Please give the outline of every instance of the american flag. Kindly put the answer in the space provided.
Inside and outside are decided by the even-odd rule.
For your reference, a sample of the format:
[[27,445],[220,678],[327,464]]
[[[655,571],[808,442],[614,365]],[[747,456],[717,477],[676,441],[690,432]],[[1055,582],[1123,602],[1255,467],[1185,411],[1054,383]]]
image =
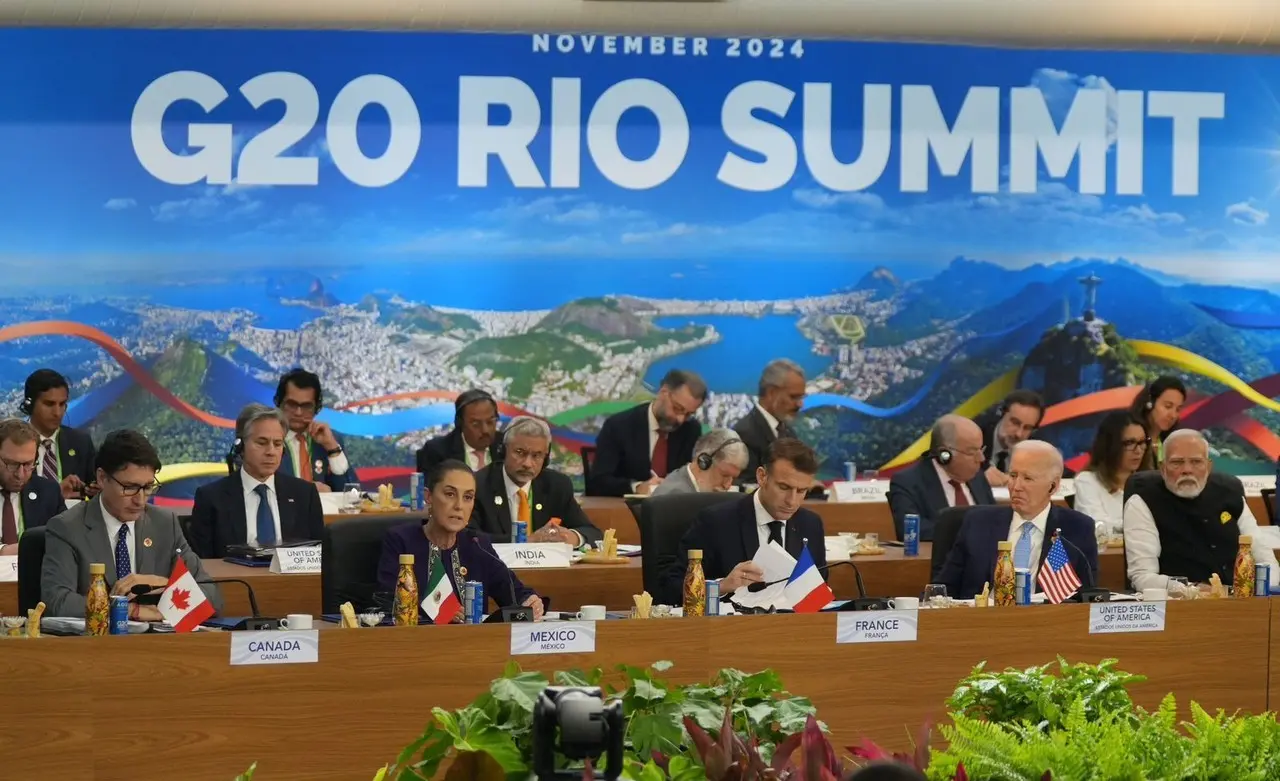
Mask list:
[[1051,603],[1058,604],[1074,594],[1081,587],[1081,583],[1069,560],[1066,550],[1059,536],[1055,532],[1052,544],[1037,577],[1038,584]]

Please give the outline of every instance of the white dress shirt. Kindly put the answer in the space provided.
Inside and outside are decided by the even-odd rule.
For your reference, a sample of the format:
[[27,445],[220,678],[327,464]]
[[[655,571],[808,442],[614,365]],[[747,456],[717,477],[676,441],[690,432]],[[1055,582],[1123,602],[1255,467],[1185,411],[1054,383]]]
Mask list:
[[[467,465],[473,472],[477,472],[488,465],[488,451],[484,449],[476,450],[469,445],[463,438],[464,458]],[[343,456],[345,460],[345,454]]]
[[765,420],[774,436],[778,436],[779,421],[771,414],[761,406],[758,403],[755,408]]
[[[118,542],[119,531],[125,524],[117,519],[107,510],[105,505],[99,502],[106,528],[109,545],[112,555],[111,573],[116,572],[115,553]],[[137,574],[136,537],[136,524],[129,522],[129,529],[126,539],[126,546],[129,554],[131,574]]]
[[[649,453],[651,458],[659,438],[660,430],[659,425],[653,410],[653,403],[651,402],[647,409],[647,414],[649,430]],[[638,491],[641,484],[648,481],[646,480],[640,481],[632,481],[632,492]],[[670,443],[668,439],[668,461],[670,461],[671,456],[669,447]]]
[[1096,533],[1098,537],[1117,535],[1123,532],[1124,491],[1123,487],[1113,492],[1108,490],[1094,471],[1088,470],[1078,473],[1074,480],[1074,509],[1094,519]]
[[[534,533],[533,525],[534,503],[535,499],[531,493],[530,485],[521,486],[515,483],[505,469],[503,469],[503,477],[510,517],[514,528],[514,523],[518,521],[519,509],[519,501],[518,492],[523,488],[526,492],[530,505],[530,517],[529,526],[526,530],[526,534]],[[585,541],[581,534],[576,530],[565,528],[577,537],[574,547],[581,547]]]
[[702,492],[696,475],[693,470],[693,464],[691,463],[686,465],[685,469],[688,475],[688,478],[692,486],[695,493]]
[[[940,481],[949,507],[956,507],[956,491],[950,482],[953,478],[948,474],[942,466],[933,460],[933,465]],[[970,506],[975,504],[971,491],[966,483],[961,482],[960,487]]]
[[274,484],[274,475],[270,476],[264,481],[260,481],[250,475],[242,468],[240,473],[243,490],[246,522],[246,537],[247,545],[254,547],[258,546],[257,531],[257,516],[260,500],[255,490],[258,485],[263,484],[267,486],[267,501],[273,517],[275,529],[275,539],[277,543],[282,542],[282,536],[278,503],[278,497]]
[[1013,544],[1014,564],[1017,568],[1017,544],[1022,535],[1022,526],[1029,521],[1034,526],[1030,540],[1030,569],[1033,585],[1035,580],[1041,556],[1040,556],[1046,533],[1047,517],[1052,506],[1051,501],[1034,517],[1025,520],[1015,510],[1010,525],[1010,530],[1007,540]]
[[786,548],[786,520],[776,519],[762,506],[758,491],[753,495],[753,503],[758,534],[759,544],[762,547],[769,545],[769,523],[777,520],[781,520],[783,527],[781,533],[781,545]]
[[[1169,576],[1159,572],[1159,558],[1162,549],[1158,529],[1149,507],[1139,495],[1132,495],[1124,505],[1123,524],[1128,576],[1135,590],[1140,592],[1147,588],[1168,589]],[[1270,565],[1270,586],[1280,585],[1280,571],[1274,551],[1257,536],[1258,525],[1247,503],[1242,496],[1242,512],[1237,520],[1240,536],[1253,536],[1252,552],[1256,563]]]
[[[313,441],[309,441],[310,461],[314,479],[314,462],[319,459],[327,460],[329,472],[334,475],[344,475],[348,470],[350,465],[344,451],[332,457],[327,456],[323,448]],[[300,476],[300,446],[298,433],[290,431],[286,437],[286,445],[295,468],[295,476]]]

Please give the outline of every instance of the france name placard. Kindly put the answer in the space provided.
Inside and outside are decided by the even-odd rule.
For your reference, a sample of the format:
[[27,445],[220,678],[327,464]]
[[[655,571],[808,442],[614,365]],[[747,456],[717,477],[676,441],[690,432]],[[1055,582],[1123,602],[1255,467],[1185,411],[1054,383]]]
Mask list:
[[231,665],[293,664],[318,662],[318,630],[302,630],[296,631],[231,632],[230,661]]
[[1156,632],[1165,630],[1166,603],[1160,602],[1140,603],[1124,602],[1091,603],[1089,622],[1089,634],[1144,632]]
[[511,623],[511,655],[521,655],[571,653],[591,653],[595,651],[596,643],[596,621],[584,621],[580,622],[552,622],[535,624],[523,623]]
[[837,644],[856,643],[905,642],[917,641],[918,625],[918,610],[888,610],[839,613],[837,617],[837,636],[836,640]]
[[275,549],[270,568],[271,573],[290,574],[316,574],[321,572],[321,547],[317,545],[310,546],[284,547]]
[[502,543],[493,545],[499,557],[510,569],[567,568],[572,564],[572,550],[569,545],[561,543]]

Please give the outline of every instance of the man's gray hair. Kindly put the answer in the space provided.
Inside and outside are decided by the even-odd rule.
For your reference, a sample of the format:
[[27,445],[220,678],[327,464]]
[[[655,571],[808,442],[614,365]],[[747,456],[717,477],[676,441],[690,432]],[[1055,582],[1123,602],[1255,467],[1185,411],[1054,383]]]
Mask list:
[[725,461],[729,461],[741,469],[745,469],[749,459],[749,453],[745,444],[734,430],[727,428],[718,428],[711,431],[699,438],[694,445],[694,460],[700,455],[710,455],[714,453],[713,463]]
[[543,420],[530,416],[518,416],[510,421],[504,430],[502,440],[505,446],[512,438],[519,436],[529,436],[538,437],[548,442],[552,442],[552,435],[549,425]]
[[283,431],[287,433],[289,429],[287,417],[279,408],[258,403],[252,403],[243,407],[237,417],[235,431],[236,437],[242,440],[246,438],[254,425],[265,420],[274,420],[280,424]]
[[1064,469],[1064,461],[1061,452],[1051,443],[1041,440],[1024,440],[1013,447],[1010,458],[1020,451],[1027,451],[1041,454],[1047,457],[1049,469],[1048,479],[1056,481],[1061,479]]
[[764,369],[759,380],[758,395],[763,397],[768,389],[783,386],[791,374],[798,374],[802,380],[806,377],[803,368],[791,360],[782,358],[771,361]]
[[958,415],[949,414],[943,416],[936,421],[930,432],[930,449],[935,452],[943,448],[950,448],[956,446],[957,431],[960,421],[966,419]]
[[1203,444],[1205,450],[1206,456],[1209,454],[1209,444],[1207,439],[1201,431],[1189,428],[1174,429],[1165,439],[1163,447],[1167,450],[1169,446],[1184,439],[1190,439],[1195,440]]

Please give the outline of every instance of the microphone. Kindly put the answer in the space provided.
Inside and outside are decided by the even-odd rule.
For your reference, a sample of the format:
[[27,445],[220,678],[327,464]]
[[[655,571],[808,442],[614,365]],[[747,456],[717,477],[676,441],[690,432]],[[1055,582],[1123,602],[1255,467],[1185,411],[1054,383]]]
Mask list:
[[1088,585],[1081,586],[1071,600],[1085,603],[1102,602],[1109,602],[1111,594],[1110,589],[1098,587],[1096,574],[1087,554],[1073,542],[1061,534],[1061,528],[1055,528],[1053,536],[1078,553],[1086,566],[1089,579]]
[[[255,591],[250,583],[246,580],[238,578],[210,578],[208,579],[197,579],[197,583],[214,585],[230,583],[242,585],[247,593],[252,616],[233,620],[229,618],[222,620],[226,623],[217,624],[222,628],[234,631],[251,631],[274,630],[279,629],[279,619],[262,617],[256,599]],[[216,617],[213,621],[219,621]]]
[[532,608],[518,604],[513,574],[508,566],[500,558],[485,548],[477,534],[470,528],[465,531],[475,544],[477,550],[498,562],[502,567],[507,576],[507,581],[511,598],[509,606],[503,607],[486,617],[483,623],[504,623],[531,622],[535,620]]
[[[815,568],[821,572],[827,571],[835,567],[845,565],[852,567],[854,571],[856,584],[859,592],[859,597],[866,598],[866,588],[858,567],[852,560],[841,560],[817,567]],[[760,582],[747,585],[748,592],[758,592],[762,591],[770,586],[788,582],[791,577],[768,582]]]

